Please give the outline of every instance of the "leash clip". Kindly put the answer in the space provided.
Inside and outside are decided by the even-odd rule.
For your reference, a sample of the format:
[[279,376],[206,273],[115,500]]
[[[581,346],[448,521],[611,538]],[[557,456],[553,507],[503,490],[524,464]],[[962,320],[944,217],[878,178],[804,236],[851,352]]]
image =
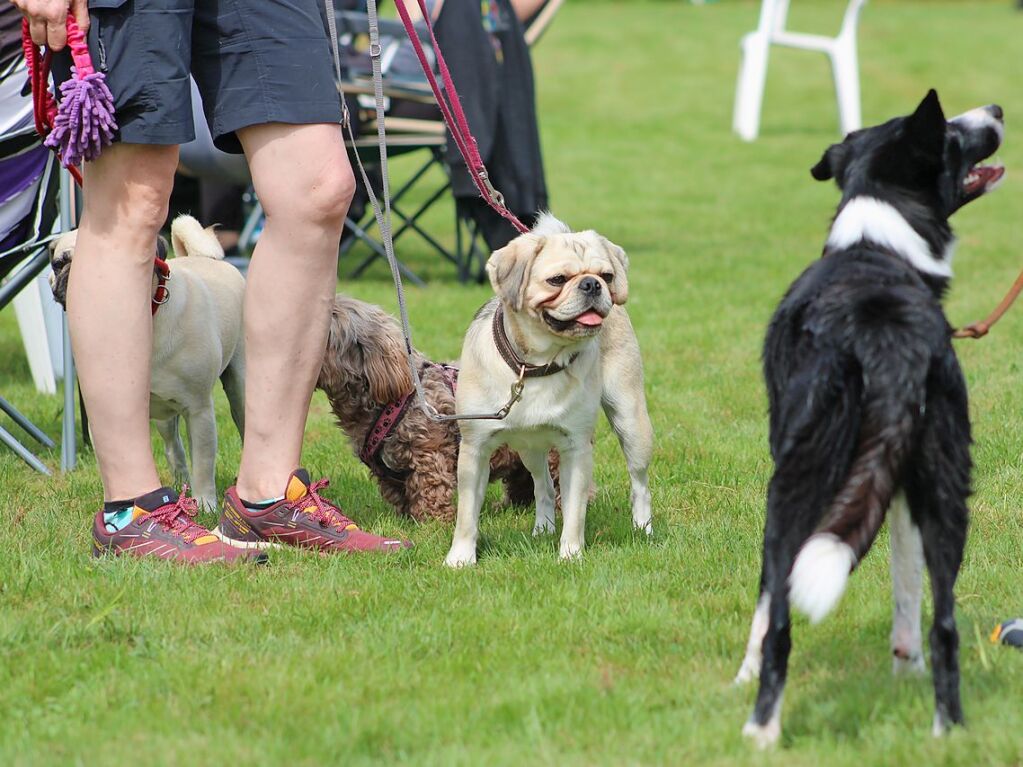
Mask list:
[[505,418],[516,403],[521,400],[524,388],[524,378],[526,370],[525,363],[520,368],[518,379],[512,385],[510,391],[510,398],[506,404],[497,414],[497,420],[501,420]]
[[505,202],[503,194],[493,185],[485,168],[478,171],[478,178],[483,185],[494,202],[501,208],[505,208]]

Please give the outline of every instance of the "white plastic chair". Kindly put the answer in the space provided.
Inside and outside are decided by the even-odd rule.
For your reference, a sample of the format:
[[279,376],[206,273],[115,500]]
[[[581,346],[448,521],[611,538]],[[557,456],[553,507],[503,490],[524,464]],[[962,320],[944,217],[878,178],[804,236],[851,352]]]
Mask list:
[[825,53],[831,62],[842,133],[846,134],[862,126],[857,47],[857,29],[860,11],[867,0],[849,0],[840,30],[836,37],[789,32],[785,28],[790,0],[762,0],[758,29],[743,37],[741,42],[742,58],[735,103],[733,129],[743,140],[752,141],[758,137],[767,70],[769,48],[771,44],[803,50]]

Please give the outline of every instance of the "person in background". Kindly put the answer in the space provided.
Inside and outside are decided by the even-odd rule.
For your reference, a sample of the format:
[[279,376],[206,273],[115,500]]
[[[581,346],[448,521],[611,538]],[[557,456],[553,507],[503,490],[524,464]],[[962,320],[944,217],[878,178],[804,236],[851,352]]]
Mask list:
[[[528,226],[533,222],[538,212],[549,207],[536,111],[532,62],[524,36],[523,22],[535,16],[548,0],[437,0],[427,3],[438,40],[458,90],[466,117],[495,187],[503,194],[508,208]],[[480,197],[454,142],[449,139],[446,160],[451,172],[452,188],[460,214],[476,222],[490,250],[500,249],[518,234],[509,222],[491,209]],[[405,3],[414,19],[419,17],[418,0],[396,0]],[[420,66],[408,47],[416,69]]]

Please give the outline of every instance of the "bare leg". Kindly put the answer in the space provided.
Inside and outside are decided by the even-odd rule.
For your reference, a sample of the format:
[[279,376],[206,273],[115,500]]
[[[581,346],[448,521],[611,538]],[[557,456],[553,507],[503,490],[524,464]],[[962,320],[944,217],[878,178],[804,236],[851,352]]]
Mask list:
[[156,236],[164,221],[177,160],[177,147],[115,144],[85,168],[85,206],[68,287],[67,313],[82,392],[89,412],[92,433],[106,500],[134,498],[160,486],[151,447],[149,420],[150,372],[152,348],[151,287]]
[[248,276],[245,303],[246,392],[243,449],[237,484],[239,496],[253,500],[281,494],[288,476],[300,463],[301,449],[308,409],[325,348],[331,304],[335,293],[338,246],[344,218],[354,191],[354,181],[338,125],[299,125],[267,124],[241,129],[239,136],[247,157],[255,187],[266,214],[266,224],[254,253]]

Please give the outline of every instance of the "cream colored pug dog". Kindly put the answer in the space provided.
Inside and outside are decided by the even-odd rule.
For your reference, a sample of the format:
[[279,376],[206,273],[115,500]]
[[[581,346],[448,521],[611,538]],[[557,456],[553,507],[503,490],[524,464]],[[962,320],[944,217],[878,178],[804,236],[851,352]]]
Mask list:
[[[203,505],[214,510],[218,503],[215,479],[217,436],[213,391],[219,377],[224,388],[239,435],[243,433],[245,370],[242,307],[246,280],[236,268],[223,260],[224,254],[212,227],[203,228],[197,220],[184,214],[175,219],[170,230],[175,257],[169,261],[170,275],[166,300],[153,316],[153,350],[151,362],[150,415],[163,439],[167,460],[178,479],[190,482],[193,495]],[[51,287],[56,301],[64,307],[78,231],[63,234],[51,247]],[[186,423],[190,445],[191,471],[187,465],[179,428],[181,418]]]
[[503,444],[517,451],[534,479],[536,506],[535,535],[554,531],[555,494],[546,456],[552,447],[559,451],[563,528],[559,551],[563,560],[579,556],[585,544],[585,516],[593,469],[592,444],[598,410],[602,406],[623,448],[630,476],[633,523],[636,528],[651,532],[651,498],[647,480],[654,439],[646,405],[640,349],[624,305],[628,295],[628,260],[624,250],[593,231],[576,232],[546,213],[531,232],[520,236],[490,257],[486,268],[497,296],[480,310],[467,332],[462,351],[456,403],[458,413],[492,413],[504,407],[516,382],[522,381],[521,397],[503,420],[460,420],[461,438],[458,463],[458,507],[453,542],[445,564],[454,567],[475,564],[480,510],[488,480],[490,454]]

